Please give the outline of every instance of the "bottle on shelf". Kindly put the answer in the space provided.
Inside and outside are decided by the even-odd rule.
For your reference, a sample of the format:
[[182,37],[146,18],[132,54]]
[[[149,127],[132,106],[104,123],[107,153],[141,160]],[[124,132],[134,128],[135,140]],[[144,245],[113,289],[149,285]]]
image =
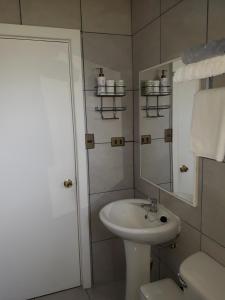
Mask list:
[[115,80],[109,79],[107,80],[106,81],[106,91],[107,95],[114,95],[115,93]]
[[97,78],[97,94],[100,95],[104,95],[106,92],[106,80],[103,72],[103,68],[96,68],[99,70],[99,74]]
[[162,70],[162,73],[160,79],[160,93],[163,94],[168,94],[169,90],[168,82],[168,78],[166,76],[166,70]]
[[125,87],[124,80],[116,80],[115,83],[115,91],[117,95],[124,95],[125,93]]

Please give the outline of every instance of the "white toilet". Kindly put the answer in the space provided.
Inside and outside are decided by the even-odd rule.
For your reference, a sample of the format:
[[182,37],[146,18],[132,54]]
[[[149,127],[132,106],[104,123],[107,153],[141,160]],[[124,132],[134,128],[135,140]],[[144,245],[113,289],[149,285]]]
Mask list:
[[225,268],[218,263],[203,252],[199,252],[184,260],[180,267],[180,273],[179,275],[181,283],[183,287],[183,291],[177,286],[173,280],[169,279],[165,279],[155,282],[151,283],[141,286],[140,291],[140,300],[221,300],[225,299]]

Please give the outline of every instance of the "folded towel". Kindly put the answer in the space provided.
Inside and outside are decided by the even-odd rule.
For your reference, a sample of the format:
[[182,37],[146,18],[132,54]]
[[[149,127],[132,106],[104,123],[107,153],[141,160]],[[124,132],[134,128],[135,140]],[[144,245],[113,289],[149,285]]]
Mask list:
[[190,80],[206,78],[216,76],[225,73],[225,55],[215,57],[207,59],[206,59],[202,61],[187,65],[182,67],[177,70],[174,76],[174,82],[180,82]]
[[193,63],[224,54],[225,52],[225,39],[222,39],[218,40],[210,41],[206,44],[202,44],[202,45],[195,46],[184,51],[183,55],[182,56],[182,60],[184,64],[188,64]]
[[209,158],[214,159],[220,162],[224,161],[225,153],[225,88],[210,89],[199,91],[195,96],[192,118],[191,139],[192,150],[196,156],[200,156]]

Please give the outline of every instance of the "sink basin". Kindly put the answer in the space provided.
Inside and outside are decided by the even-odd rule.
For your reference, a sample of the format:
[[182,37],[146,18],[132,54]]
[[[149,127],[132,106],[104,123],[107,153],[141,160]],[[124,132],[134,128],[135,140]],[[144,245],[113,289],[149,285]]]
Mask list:
[[[126,259],[126,300],[139,300],[139,290],[140,286],[149,282],[150,278],[151,246],[152,245],[167,243],[176,237],[179,233],[181,228],[180,223],[180,219],[174,214],[163,206],[159,204],[157,213],[149,212],[149,207],[144,206],[151,203],[147,200],[139,199],[125,199],[123,200],[115,201],[103,207],[99,214],[99,216],[103,224],[112,232],[124,240]],[[165,217],[162,220],[161,217]]]
[[[103,223],[109,230],[123,239],[125,239],[143,243],[148,243],[152,245],[164,243],[169,241],[175,238],[179,234],[180,230],[180,220],[178,217],[161,205],[158,205],[158,213],[148,213],[149,208],[143,207],[142,208],[142,204],[149,204],[149,201],[141,199],[126,199],[113,202],[107,205],[101,210],[99,214],[100,218]],[[167,217],[167,222],[164,223],[159,220],[163,216]]]

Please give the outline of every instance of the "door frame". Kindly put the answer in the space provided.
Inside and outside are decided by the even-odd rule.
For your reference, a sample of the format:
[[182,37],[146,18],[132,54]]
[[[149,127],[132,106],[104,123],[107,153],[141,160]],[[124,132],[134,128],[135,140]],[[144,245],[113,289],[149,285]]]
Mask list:
[[86,122],[83,89],[83,74],[82,65],[81,42],[81,37],[80,30],[32,26],[22,25],[0,24],[0,38],[11,38],[28,39],[64,42],[69,45],[69,49],[71,88],[72,105],[73,115],[73,125],[74,139],[75,159],[76,191],[78,214],[79,240],[81,275],[81,283],[84,288],[88,288],[91,287],[91,262],[90,243],[89,220],[89,199],[88,176],[88,170],[87,151],[85,145]]

